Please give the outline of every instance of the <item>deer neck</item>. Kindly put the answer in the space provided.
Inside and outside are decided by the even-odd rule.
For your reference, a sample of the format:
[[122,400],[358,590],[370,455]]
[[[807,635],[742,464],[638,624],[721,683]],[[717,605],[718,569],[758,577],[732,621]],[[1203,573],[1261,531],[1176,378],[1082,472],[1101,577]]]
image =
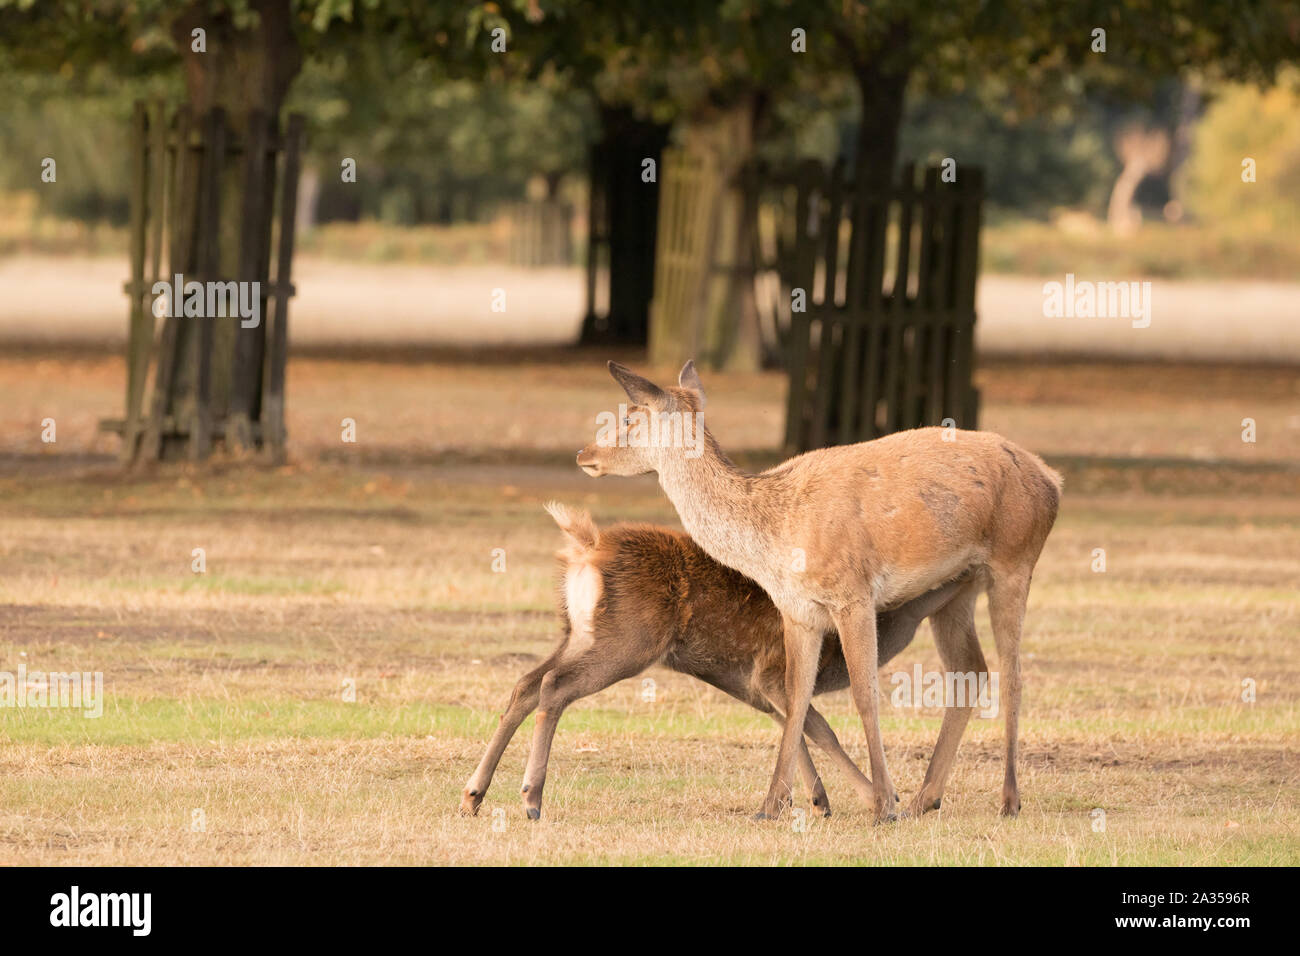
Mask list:
[[659,468],[659,483],[677,511],[685,530],[710,557],[760,582],[770,578],[767,566],[775,544],[776,530],[760,519],[761,477],[746,475],[727,458],[706,428],[702,453],[696,457],[674,456]]

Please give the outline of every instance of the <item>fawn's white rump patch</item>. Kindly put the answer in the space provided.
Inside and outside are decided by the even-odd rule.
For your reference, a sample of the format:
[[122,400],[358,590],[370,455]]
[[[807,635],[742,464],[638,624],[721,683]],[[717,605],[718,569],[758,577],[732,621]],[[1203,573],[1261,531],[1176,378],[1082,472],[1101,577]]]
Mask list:
[[603,592],[602,578],[598,568],[590,564],[571,564],[565,571],[565,602],[571,626],[571,632],[565,656],[569,657],[584,653],[594,643],[594,620],[595,610]]

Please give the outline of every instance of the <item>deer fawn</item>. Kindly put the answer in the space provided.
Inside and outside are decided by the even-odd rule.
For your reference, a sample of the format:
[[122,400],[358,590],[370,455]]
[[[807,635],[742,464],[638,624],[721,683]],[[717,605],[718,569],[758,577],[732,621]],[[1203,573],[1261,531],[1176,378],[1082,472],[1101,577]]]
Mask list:
[[[524,807],[529,818],[539,819],[550,746],[562,711],[573,702],[640,673],[656,662],[702,680],[785,724],[784,660],[781,617],[763,590],[740,574],[713,561],[684,533],[646,525],[617,525],[599,532],[588,513],[552,503],[545,506],[567,538],[567,548],[559,553],[564,637],[548,658],[518,681],[484,756],[464,788],[460,811],[468,815],[477,814],[502,754],[518,727],[536,706],[538,715],[523,784]],[[909,645],[921,620],[943,607],[964,585],[954,581],[879,617],[881,664]],[[844,751],[826,720],[810,705],[804,728],[811,739],[830,755],[868,802],[873,798],[872,785]],[[850,686],[837,635],[831,633],[821,647],[814,690],[815,694]],[[821,780],[800,733],[797,745],[798,768],[817,809],[828,816],[831,810]]]
[[[878,610],[898,606],[964,574],[972,575],[959,594],[934,615],[933,626],[941,659],[950,673],[987,670],[974,627],[974,602],[979,590],[986,590],[1000,666],[1001,705],[1006,717],[1006,762],[1001,811],[1008,816],[1019,812],[1016,763],[1021,686],[1019,643],[1032,571],[1056,517],[1063,480],[1037,457],[993,433],[926,428],[897,433],[874,441],[811,451],[757,475],[743,474],[725,455],[702,421],[704,393],[692,361],[683,366],[677,387],[662,388],[612,361],[609,370],[634,404],[620,416],[614,438],[605,431],[578,455],[577,464],[591,476],[655,473],[688,533],[711,557],[756,581],[779,608],[784,629],[786,717],[778,760],[760,817],[776,817],[790,803],[792,775],[825,633],[838,631],[853,696],[866,732],[877,821],[894,819],[894,789],[887,770],[878,719]],[[948,707],[924,782],[905,812],[916,815],[938,807],[961,736],[974,707]]]

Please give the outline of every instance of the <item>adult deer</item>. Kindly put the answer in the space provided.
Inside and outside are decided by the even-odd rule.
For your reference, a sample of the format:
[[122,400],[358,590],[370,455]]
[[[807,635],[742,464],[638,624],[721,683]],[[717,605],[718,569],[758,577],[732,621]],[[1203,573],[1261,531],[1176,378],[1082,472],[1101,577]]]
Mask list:
[[[895,607],[967,573],[973,573],[971,585],[932,618],[940,657],[949,672],[986,671],[972,616],[977,592],[986,589],[1000,668],[1001,701],[1006,723],[1006,762],[1001,812],[1013,816],[1020,810],[1016,765],[1021,685],[1019,645],[1032,571],[1057,515],[1062,479],[1036,456],[993,433],[927,428],[897,433],[874,441],[811,451],[754,476],[734,467],[703,423],[704,392],[692,361],[682,368],[677,387],[662,388],[613,361],[609,370],[634,404],[620,414],[614,435],[604,433],[578,454],[577,464],[591,476],[655,473],[687,531],[709,556],[757,581],[781,612],[786,660],[785,693],[789,707],[776,766],[760,817],[776,817],[790,804],[794,769],[824,634],[834,628],[839,633],[853,697],[867,737],[877,822],[894,819],[894,788],[886,766],[878,716],[877,611]],[[937,808],[972,707],[948,707],[924,782],[906,810],[912,815]]]
[[[539,819],[551,744],[562,712],[573,702],[640,673],[656,662],[704,681],[785,724],[784,661],[781,618],[772,603],[755,582],[709,558],[698,545],[682,532],[646,525],[622,524],[599,530],[587,512],[552,503],[545,506],[565,534],[568,546],[559,553],[561,587],[558,594],[565,632],[556,648],[542,663],[519,678],[485,754],[462,792],[461,813],[476,815],[505,748],[524,719],[536,707],[538,715],[522,790],[526,816]],[[957,580],[878,617],[880,664],[909,645],[921,620],[939,610],[960,591],[964,583]],[[842,769],[867,802],[873,799],[872,785],[843,750],[828,722],[810,705],[806,733]],[[815,693],[846,688],[850,684],[836,634],[830,633],[823,646],[817,670]],[[830,808],[825,789],[805,744],[800,740],[799,769],[816,810],[829,817]]]

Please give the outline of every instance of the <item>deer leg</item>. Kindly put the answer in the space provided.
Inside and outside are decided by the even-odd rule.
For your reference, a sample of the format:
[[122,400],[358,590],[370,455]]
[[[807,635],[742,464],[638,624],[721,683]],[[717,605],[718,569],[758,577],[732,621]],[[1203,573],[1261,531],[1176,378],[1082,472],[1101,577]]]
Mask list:
[[[832,816],[828,797],[822,780],[813,762],[805,741],[801,737],[798,755],[798,769],[802,780],[810,795],[813,808],[824,817]],[[777,722],[784,727],[786,722],[783,718],[777,717]]]
[[558,656],[558,651],[540,665],[527,673],[516,683],[505,710],[480,762],[464,787],[460,809],[461,815],[476,815],[480,807],[502,755],[517,729],[537,705],[540,686],[544,676],[553,667]]
[[[815,707],[810,704],[806,713],[804,730],[805,736],[829,755],[834,763],[849,777],[850,781],[864,801],[871,805],[874,799],[873,785],[843,748],[830,725]],[[763,693],[781,710],[785,710],[784,694],[778,686],[766,686]],[[828,800],[824,808],[824,816],[831,816]],[[811,757],[808,753],[808,766],[813,767]],[[814,806],[823,806],[814,798]]]
[[[988,671],[975,630],[974,611],[978,588],[973,582],[961,595],[930,617],[939,654],[945,669],[950,674],[958,675],[974,673],[977,681]],[[942,797],[962,735],[972,715],[979,707],[979,700],[972,699],[964,706],[956,706],[953,701],[945,710],[938,739],[922,786],[908,806],[906,816],[918,816],[929,810],[939,809]],[[975,691],[958,678],[945,686],[963,686],[969,691]]]
[[1021,696],[1020,643],[1029,585],[1029,573],[1002,575],[995,570],[989,590],[989,610],[998,656],[1002,708],[1005,714],[1006,736],[1006,763],[1001,811],[1002,816],[1016,816],[1021,808],[1016,773],[1019,715]]
[[[811,796],[813,807],[825,817],[832,816],[828,797],[805,741],[801,738],[798,759],[799,772],[804,784]],[[766,710],[780,726],[785,727],[787,721],[783,714],[787,710],[783,694],[775,693],[767,693]],[[763,705],[757,708],[763,711]]]
[[810,706],[805,721],[805,732],[811,740],[830,756],[835,764],[849,777],[850,781],[864,801],[870,804],[874,804],[874,792],[871,780],[864,774],[843,748],[833,730],[823,716],[814,707]]
[[770,786],[761,811],[756,815],[756,819],[776,819],[792,802],[793,772],[800,748],[806,746],[803,742],[804,722],[815,686],[823,637],[821,629],[800,624],[789,618],[784,618],[785,680],[786,718],[776,765]]
[[799,772],[810,795],[813,808],[824,817],[830,817],[832,813],[828,797],[822,780],[812,760],[805,740],[801,739],[798,757]]
[[850,688],[865,730],[868,745],[876,819],[877,823],[895,820],[895,790],[887,770],[879,717],[878,654],[875,608],[870,604],[857,604],[841,608],[831,614],[839,634],[850,680]]
[[563,661],[541,679],[538,708],[531,749],[522,786],[523,802],[526,815],[533,820],[539,819],[549,754],[559,719],[564,709],[575,701],[600,691],[618,681],[641,672],[649,663],[638,658],[628,661],[602,659],[588,654],[570,661]]

